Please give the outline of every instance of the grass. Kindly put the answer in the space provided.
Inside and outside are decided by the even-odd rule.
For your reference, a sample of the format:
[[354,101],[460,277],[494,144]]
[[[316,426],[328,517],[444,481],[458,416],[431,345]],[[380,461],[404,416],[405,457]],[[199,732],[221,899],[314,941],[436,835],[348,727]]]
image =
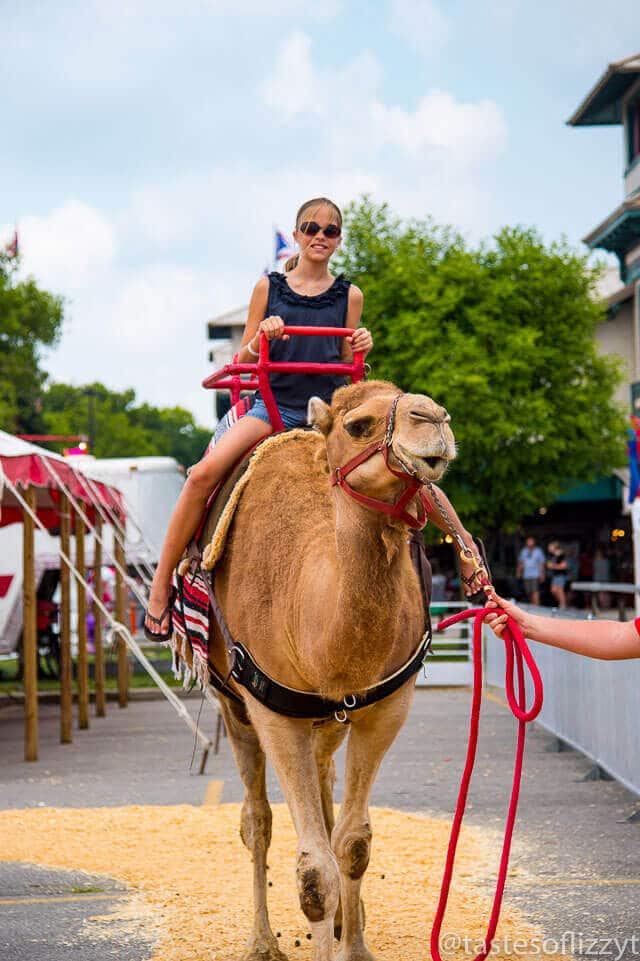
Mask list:
[[[18,679],[18,657],[4,658],[0,661],[0,694],[20,694],[23,690],[22,681]],[[178,688],[182,686],[182,681],[175,680],[171,667],[172,656],[170,651],[165,647],[152,651],[150,659],[164,680],[169,686]],[[152,688],[156,686],[153,679],[135,659],[129,658],[130,672],[130,688]],[[38,682],[38,690],[44,692],[58,692],[60,688],[59,681],[55,679],[40,678]],[[117,691],[117,677],[105,677],[105,691]],[[105,651],[105,662],[115,663],[115,658]],[[89,679],[89,693],[96,691],[94,681]],[[89,655],[89,664],[95,664],[94,655]],[[163,662],[161,667],[157,662]],[[148,657],[150,652],[146,651]]]

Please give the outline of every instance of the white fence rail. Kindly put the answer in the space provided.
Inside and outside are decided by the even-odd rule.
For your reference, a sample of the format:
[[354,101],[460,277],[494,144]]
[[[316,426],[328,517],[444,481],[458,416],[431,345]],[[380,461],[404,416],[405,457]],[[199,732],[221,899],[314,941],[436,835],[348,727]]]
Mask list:
[[470,606],[467,602],[442,602],[432,603],[430,607],[433,630],[432,654],[428,655],[425,666],[425,670],[420,672],[416,682],[418,686],[466,686],[471,684],[473,679],[473,671],[470,621],[465,621],[451,627],[445,632],[437,632],[435,628],[438,622]]
[[[549,646],[529,641],[529,645],[539,667],[544,687],[544,704],[537,723],[591,759],[630,790],[640,796],[640,660],[626,661],[603,661],[590,659]],[[486,683],[504,689],[505,661],[504,644],[485,626],[483,640]],[[532,691],[528,684],[528,705],[531,701]],[[573,618],[580,616],[573,611]]]

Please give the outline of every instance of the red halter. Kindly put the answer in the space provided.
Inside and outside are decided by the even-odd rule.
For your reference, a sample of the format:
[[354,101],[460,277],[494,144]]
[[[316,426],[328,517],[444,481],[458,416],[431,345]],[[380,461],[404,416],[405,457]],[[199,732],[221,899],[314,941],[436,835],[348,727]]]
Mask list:
[[[340,486],[344,492],[357,502],[366,507],[386,514],[402,521],[414,529],[421,529],[425,526],[430,505],[421,489],[423,484],[412,472],[403,466],[401,471],[394,469],[389,463],[389,453],[392,443],[397,405],[402,395],[398,395],[392,402],[387,418],[386,430],[383,440],[370,446],[342,466],[334,468],[331,473],[331,484]],[[388,471],[405,483],[406,489],[393,504],[362,494],[350,486],[345,478],[352,471],[377,453],[382,453]],[[405,508],[416,495],[419,496],[417,518],[407,512]]]

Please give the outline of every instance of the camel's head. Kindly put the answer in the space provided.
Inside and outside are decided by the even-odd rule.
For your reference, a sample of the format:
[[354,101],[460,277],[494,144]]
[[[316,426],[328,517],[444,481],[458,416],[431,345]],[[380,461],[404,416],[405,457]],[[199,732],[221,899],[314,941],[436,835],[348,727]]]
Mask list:
[[[317,397],[309,401],[309,423],[325,435],[329,462],[332,469],[345,464],[367,448],[384,438],[389,413],[394,401],[398,397],[389,452],[389,464],[395,469],[409,471],[421,482],[438,481],[456,455],[455,442],[447,411],[424,394],[403,394],[392,384],[380,381],[371,381],[338,389],[329,406]],[[396,490],[399,482],[386,468],[382,454],[376,454],[352,471],[348,482],[359,491],[384,499]]]

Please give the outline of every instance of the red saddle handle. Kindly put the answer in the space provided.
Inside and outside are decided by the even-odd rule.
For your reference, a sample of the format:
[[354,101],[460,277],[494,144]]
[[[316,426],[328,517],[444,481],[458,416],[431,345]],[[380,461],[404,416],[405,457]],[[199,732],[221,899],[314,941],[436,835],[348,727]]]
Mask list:
[[[261,332],[258,362],[240,363],[234,360],[203,380],[202,386],[207,389],[230,389],[232,406],[238,402],[242,391],[259,390],[268,412],[275,433],[284,429],[277,405],[270,386],[270,373],[334,375],[338,374],[351,377],[353,384],[362,381],[365,373],[364,354],[360,350],[354,353],[352,363],[274,362],[269,357],[269,339]],[[356,331],[350,328],[285,326],[283,332],[293,336],[324,336],[350,338]]]

